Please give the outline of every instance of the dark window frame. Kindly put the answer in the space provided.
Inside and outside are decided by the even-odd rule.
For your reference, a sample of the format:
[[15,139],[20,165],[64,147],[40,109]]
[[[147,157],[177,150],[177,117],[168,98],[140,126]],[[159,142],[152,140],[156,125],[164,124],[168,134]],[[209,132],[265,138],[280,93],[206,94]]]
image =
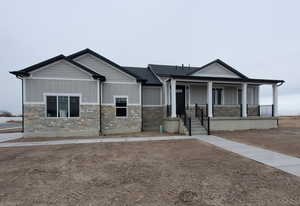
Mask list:
[[[128,118],[128,96],[114,96],[114,100],[115,112],[115,117],[118,118]],[[117,99],[126,99],[126,106],[117,106]],[[122,116],[118,115],[118,110],[122,110],[125,109],[125,114],[127,114],[123,116],[122,114]]]
[[[80,99],[81,97],[78,95],[67,95],[59,94],[55,95],[49,94],[50,95],[45,95],[46,102],[45,105],[45,113],[46,118],[80,118],[80,104],[81,106]],[[54,116],[49,116],[48,113],[48,97],[56,97],[56,115]],[[67,97],[67,115],[65,116],[60,116],[59,112],[60,102],[59,104],[59,99],[63,99],[64,98]],[[78,110],[76,113],[79,115],[77,116],[71,116],[71,107],[74,107],[70,105],[72,104],[71,103],[70,99],[72,98],[78,98],[77,101],[78,105],[75,105],[76,107],[78,106]],[[63,98],[60,98],[61,97]]]

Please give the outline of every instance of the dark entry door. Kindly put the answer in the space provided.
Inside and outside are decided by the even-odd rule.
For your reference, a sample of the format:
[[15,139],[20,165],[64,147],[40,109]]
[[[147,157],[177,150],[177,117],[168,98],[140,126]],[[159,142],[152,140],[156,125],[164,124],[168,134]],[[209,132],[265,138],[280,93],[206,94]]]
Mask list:
[[185,109],[185,86],[181,85],[177,85],[176,88],[176,111],[178,115],[180,115],[184,113]]

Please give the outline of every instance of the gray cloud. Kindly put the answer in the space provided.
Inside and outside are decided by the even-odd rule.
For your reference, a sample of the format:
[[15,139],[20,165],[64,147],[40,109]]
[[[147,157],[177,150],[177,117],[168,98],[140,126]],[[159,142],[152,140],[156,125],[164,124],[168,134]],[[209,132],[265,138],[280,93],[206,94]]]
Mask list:
[[[269,1],[240,1],[236,0],[218,1],[192,1],[167,0],[163,1],[155,0],[149,1],[133,0],[119,1],[115,0],[109,1],[36,1],[32,0],[22,1],[11,0],[2,2],[0,16],[1,22],[0,43],[1,47],[0,58],[0,80],[1,84],[0,91],[1,96],[0,109],[5,109],[16,113],[21,111],[21,86],[20,81],[9,75],[8,71],[23,68],[61,53],[68,54],[87,47],[92,49],[122,65],[144,66],[149,63],[202,65],[216,58],[220,58],[240,71],[253,78],[264,78],[283,79],[288,82],[280,88],[280,98],[289,95],[295,98],[300,88],[298,81],[299,76],[300,28],[296,26],[300,16],[298,9],[300,5],[300,1]],[[271,94],[271,89],[262,90],[262,98],[269,98]],[[279,106],[283,114],[288,106],[283,104]],[[295,108],[295,113],[299,113],[299,109]]]

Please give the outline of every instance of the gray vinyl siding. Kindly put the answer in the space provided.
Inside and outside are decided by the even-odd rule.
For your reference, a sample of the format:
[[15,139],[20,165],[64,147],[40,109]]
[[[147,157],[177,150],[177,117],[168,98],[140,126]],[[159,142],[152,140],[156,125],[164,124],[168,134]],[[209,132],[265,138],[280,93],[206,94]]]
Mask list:
[[82,98],[81,101],[83,103],[96,103],[97,101],[97,95],[98,91],[97,86],[97,81],[74,80],[60,80],[30,79],[26,79],[25,82],[25,101],[28,102],[44,102],[44,98],[43,94],[46,93],[72,93],[76,94],[80,93]]
[[213,64],[208,66],[193,74],[193,76],[205,76],[220,77],[224,77],[239,78],[239,76],[232,72],[227,69],[221,65],[217,63],[215,63]]
[[63,60],[62,61],[56,62],[54,63],[41,68],[33,72],[32,73],[32,77],[55,78],[64,78],[83,79],[89,79],[92,77],[87,72],[83,71],[75,66]]
[[237,87],[224,87],[224,91],[223,89],[224,95],[224,104],[227,105],[233,105],[237,104]]
[[258,104],[258,87],[250,86],[248,86],[247,97],[247,104],[253,105],[254,104]]
[[207,103],[206,98],[207,100],[207,88],[205,86],[195,85],[191,85],[190,88],[190,96],[191,94],[190,98],[191,102],[190,103],[191,105],[198,104],[205,104]]
[[143,99],[143,105],[161,105],[161,87],[148,87],[144,86],[142,91]]
[[133,77],[122,71],[102,61],[96,57],[93,56],[88,54],[85,54],[73,60],[85,66],[106,77],[106,81],[117,82],[136,82],[136,81],[135,77]]
[[103,97],[102,103],[105,104],[114,104],[114,96],[128,96],[128,104],[140,104],[140,84],[119,84],[103,83],[102,88],[102,94],[103,92],[102,99]]

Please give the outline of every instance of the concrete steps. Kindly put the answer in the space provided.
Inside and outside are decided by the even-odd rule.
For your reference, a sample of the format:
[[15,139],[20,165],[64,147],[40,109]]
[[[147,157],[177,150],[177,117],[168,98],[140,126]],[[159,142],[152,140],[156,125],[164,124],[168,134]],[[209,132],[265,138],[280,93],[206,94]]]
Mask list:
[[202,126],[200,121],[197,119],[192,119],[191,122],[191,129],[192,135],[207,135],[207,133],[206,129]]

